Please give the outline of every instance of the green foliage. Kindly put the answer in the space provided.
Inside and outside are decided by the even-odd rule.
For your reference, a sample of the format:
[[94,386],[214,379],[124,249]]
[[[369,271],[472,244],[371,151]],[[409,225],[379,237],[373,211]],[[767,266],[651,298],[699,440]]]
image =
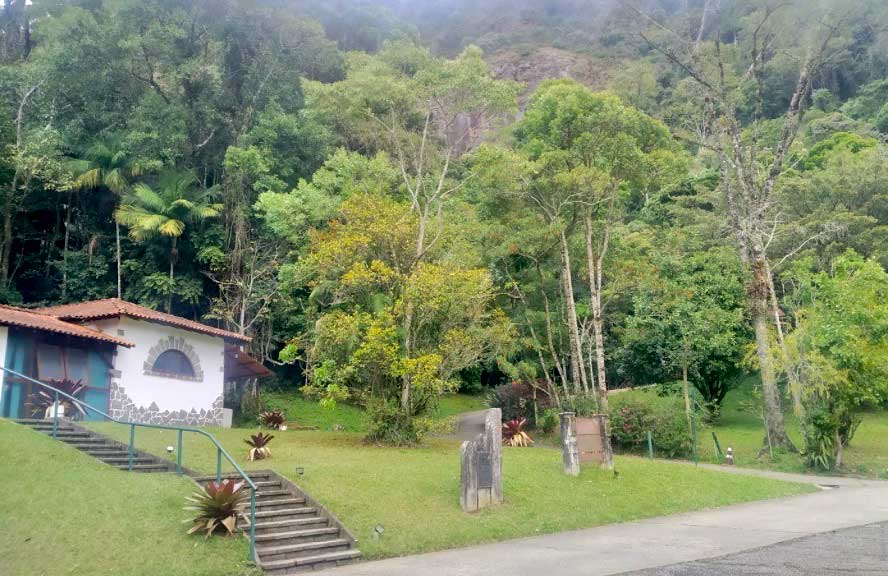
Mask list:
[[683,403],[679,396],[661,397],[649,390],[634,392],[626,392],[614,395],[609,400],[609,409],[611,436],[615,447],[633,451],[644,451],[647,446],[647,432],[651,432],[655,455],[668,458],[687,457],[691,454],[692,440],[688,428]]
[[541,424],[537,420],[540,413],[550,407],[553,402],[545,388],[540,382],[531,383],[511,382],[496,387],[488,396],[487,404],[491,408],[500,408],[503,421],[518,420],[526,420],[531,427],[537,427]]

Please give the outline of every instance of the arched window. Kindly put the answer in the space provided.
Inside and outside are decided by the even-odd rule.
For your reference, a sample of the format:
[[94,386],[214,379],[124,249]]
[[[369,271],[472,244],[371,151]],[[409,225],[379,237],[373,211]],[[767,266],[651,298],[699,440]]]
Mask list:
[[195,377],[195,371],[190,360],[183,352],[174,349],[170,349],[161,353],[154,362],[151,371],[153,372],[185,377],[191,378]]

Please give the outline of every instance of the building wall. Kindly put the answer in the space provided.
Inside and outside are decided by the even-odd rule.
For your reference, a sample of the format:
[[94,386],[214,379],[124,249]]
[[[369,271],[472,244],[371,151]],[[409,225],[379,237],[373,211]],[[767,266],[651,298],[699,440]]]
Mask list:
[[[110,413],[112,417],[128,421],[162,424],[222,425],[222,412],[224,369],[224,339],[138,319],[122,318],[98,321],[90,324],[95,328],[132,342],[135,346],[131,348],[118,347],[114,359],[110,400]],[[175,377],[154,373],[150,369],[158,355],[168,349],[179,350],[191,359],[195,374],[194,378]]]
[[[6,355],[8,335],[8,327],[4,326],[0,326],[0,366],[6,366]],[[0,377],[0,382],[2,382],[4,378]]]

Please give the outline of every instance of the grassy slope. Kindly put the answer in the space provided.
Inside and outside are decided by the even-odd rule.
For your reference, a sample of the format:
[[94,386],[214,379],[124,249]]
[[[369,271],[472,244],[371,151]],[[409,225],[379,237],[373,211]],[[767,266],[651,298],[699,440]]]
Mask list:
[[[756,380],[751,377],[746,379],[735,389],[729,392],[725,400],[720,420],[715,427],[701,426],[698,433],[700,461],[719,462],[711,432],[716,433],[723,452],[729,446],[734,449],[735,464],[742,467],[762,468],[790,472],[808,472],[799,454],[781,453],[759,455],[763,445],[764,431],[758,408],[760,401],[753,397],[752,390]],[[888,479],[888,444],[884,443],[888,435],[888,412],[874,411],[864,415],[862,423],[845,454],[844,473]],[[798,423],[791,413],[786,416],[787,432],[798,448],[802,443]],[[640,394],[634,390],[620,393],[629,395]]]
[[[619,478],[590,466],[577,479],[562,475],[560,453],[552,449],[506,449],[504,455],[506,504],[473,516],[462,513],[458,504],[459,476],[458,442],[430,439],[426,446],[409,450],[364,445],[359,434],[345,432],[295,431],[275,432],[271,460],[249,463],[244,460],[246,449],[243,441],[250,429],[212,430],[243,466],[250,468],[273,468],[301,485],[332,510],[355,533],[366,556],[378,558],[590,526],[810,491],[811,487],[747,477],[723,475],[716,472],[628,457],[618,458]],[[190,439],[185,449],[185,465],[206,471],[215,470],[215,456],[204,443]],[[160,455],[173,436],[163,431],[139,431],[138,445]],[[369,538],[373,527],[380,522],[385,528],[385,535],[378,541]],[[127,432],[117,427],[113,435],[123,439]],[[305,467],[305,476],[296,477],[295,467]],[[99,428],[111,431],[106,423]]]
[[[761,419],[755,407],[757,403],[751,394],[753,379],[746,379],[741,386],[730,392],[726,398],[721,419],[713,429],[703,429],[700,439],[700,458],[715,461],[716,457],[711,431],[715,431],[723,450],[729,446],[733,447],[736,465],[796,472],[807,471],[800,456],[796,454],[781,454],[758,456],[763,444],[764,430]],[[845,453],[844,472],[888,479],[888,444],[884,441],[888,436],[888,413],[880,410],[864,414],[862,423]],[[790,413],[786,418],[787,432],[798,448],[802,446],[798,422]]]
[[187,525],[180,523],[189,514],[181,509],[194,486],[189,480],[167,474],[130,474],[113,469],[72,448],[61,445],[41,434],[0,419],[0,483],[3,487],[0,500],[0,573],[10,575],[115,574],[138,575],[171,574],[187,576],[253,573],[245,565],[249,548],[243,539],[214,538],[206,542],[201,536],[186,536]]
[[[349,432],[362,432],[366,430],[365,414],[360,408],[346,404],[338,404],[334,409],[322,408],[317,401],[303,398],[301,394],[294,392],[267,392],[262,394],[262,399],[266,409],[270,410],[277,409],[282,411],[290,422],[304,426],[313,426],[326,431],[332,431],[337,425]],[[445,418],[461,412],[482,409],[487,406],[483,397],[463,394],[454,394],[443,397],[434,416],[436,418]]]

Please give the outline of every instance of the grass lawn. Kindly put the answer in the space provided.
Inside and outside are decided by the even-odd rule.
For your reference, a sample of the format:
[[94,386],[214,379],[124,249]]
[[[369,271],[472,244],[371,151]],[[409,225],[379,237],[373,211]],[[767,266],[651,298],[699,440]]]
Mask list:
[[0,573],[11,576],[112,574],[127,575],[241,575],[259,573],[246,566],[248,547],[246,540],[219,538],[205,540],[201,536],[186,536],[187,525],[180,522],[189,516],[182,508],[194,485],[189,480],[168,474],[131,474],[115,470],[72,448],[64,446],[37,432],[0,419],[0,480],[3,486],[0,501]]
[[[248,463],[245,459],[247,446],[242,441],[252,429],[211,429],[245,468],[272,468],[297,482],[334,512],[355,534],[362,552],[369,558],[387,557],[591,526],[811,491],[813,487],[734,475],[630,457],[617,458],[619,477],[594,467],[585,468],[578,478],[562,475],[560,451],[547,448],[508,448],[504,449],[505,505],[473,515],[463,513],[458,504],[459,476],[458,442],[431,438],[424,447],[408,449],[388,448],[363,444],[360,433],[292,430],[274,433],[271,460]],[[204,440],[188,439],[184,452],[186,466],[209,472],[215,470],[215,455]],[[156,430],[138,430],[137,444],[148,451],[163,455],[165,446],[174,443],[172,433]],[[92,426],[126,440],[127,429],[105,423]],[[382,524],[386,531],[380,540],[370,538],[374,525]],[[299,478],[294,470],[304,466],[305,474]]]

